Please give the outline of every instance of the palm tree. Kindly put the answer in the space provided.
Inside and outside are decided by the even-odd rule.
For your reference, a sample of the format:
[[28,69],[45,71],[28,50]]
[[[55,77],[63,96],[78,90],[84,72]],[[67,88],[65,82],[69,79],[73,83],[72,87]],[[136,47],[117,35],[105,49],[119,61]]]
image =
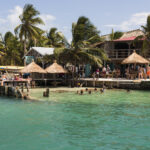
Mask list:
[[142,50],[141,51],[141,55],[143,55],[145,57],[149,56],[147,55],[150,54],[150,14],[147,18],[147,21],[145,26],[141,26],[144,33],[144,35],[141,35],[136,38],[134,42],[134,45],[136,45],[136,42],[142,39],[143,41]]
[[148,15],[147,20],[146,26],[141,26],[145,34],[145,37],[143,38],[145,38],[143,42],[142,52],[143,56],[147,57],[145,56],[148,56],[146,55],[150,53],[150,15],[149,17]]
[[10,32],[6,32],[4,36],[4,40],[3,41],[5,48],[5,54],[2,58],[3,62],[3,64],[11,65],[22,64],[21,61],[22,63],[22,59],[21,59],[23,55],[21,44],[18,40],[17,37],[16,37]]
[[123,34],[123,32],[118,31],[114,32],[113,28],[112,31],[110,35],[110,40],[115,40],[120,38]]
[[66,46],[65,48],[61,50],[60,49],[55,53],[59,53],[59,59],[63,61],[64,62],[69,62],[75,65],[81,63],[87,63],[96,64],[100,66],[103,64],[103,60],[106,60],[107,58],[107,57],[103,49],[97,48],[92,48],[94,47],[90,46],[99,41],[100,43],[101,39],[99,35],[99,31],[96,28],[90,21],[88,18],[84,17],[79,17],[77,23],[73,23],[72,28],[72,41],[69,47],[67,48]]
[[[45,32],[36,26],[44,23],[40,17],[37,16],[40,14],[39,11],[34,8],[33,5],[29,4],[26,4],[23,9],[22,15],[19,16],[21,22],[22,23],[15,28],[15,32],[18,36],[19,35],[20,40],[24,43],[24,55],[26,54],[27,50],[27,42],[29,42],[29,40],[33,40],[35,45],[36,45],[36,41],[41,34],[43,32]],[[24,60],[24,65],[26,64]]]
[[[59,54],[58,55],[58,60],[62,63],[70,63],[74,65],[75,66],[78,64],[87,64],[87,63],[91,64],[95,64],[99,66],[100,66],[103,64],[103,60],[108,60],[107,55],[106,55],[104,50],[99,48],[92,48],[94,47],[90,46],[99,41],[100,43],[101,39],[99,35],[99,31],[97,31],[96,27],[90,22],[88,18],[84,17],[80,17],[77,22],[78,23],[73,23],[72,28],[72,40],[71,44],[67,47],[63,48],[55,49],[55,53]],[[74,79],[74,72],[73,74],[72,73]]]
[[49,32],[47,33],[47,37],[49,40],[49,42],[48,43],[50,47],[64,47],[65,45],[64,41],[65,41],[63,34],[61,32],[57,32],[57,28],[51,28]]
[[0,34],[0,57],[5,55],[5,51],[6,49],[4,41],[2,34]]

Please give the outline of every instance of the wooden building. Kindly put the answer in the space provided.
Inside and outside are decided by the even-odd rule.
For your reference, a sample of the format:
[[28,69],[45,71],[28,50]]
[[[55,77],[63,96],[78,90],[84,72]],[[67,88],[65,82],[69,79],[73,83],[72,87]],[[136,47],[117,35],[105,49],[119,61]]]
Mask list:
[[[136,41],[134,40],[139,36],[144,35],[143,31],[142,31],[140,29],[129,31],[128,32],[124,32],[120,39],[114,40],[111,41],[109,38],[109,35],[102,36],[107,40],[105,42],[97,44],[96,47],[100,47],[105,49],[105,50],[108,55],[108,56],[113,64],[119,64],[126,58],[131,54],[132,54],[135,49],[136,53],[140,53],[140,52],[142,48],[143,43],[143,39]],[[150,58],[150,54],[149,52],[148,58]]]
[[37,61],[37,59],[41,59],[42,62],[43,57],[46,55],[50,55],[54,54],[54,48],[42,47],[31,47],[29,51],[27,52],[25,56],[26,60],[26,63],[29,64],[33,61],[31,60],[34,59],[34,61]]

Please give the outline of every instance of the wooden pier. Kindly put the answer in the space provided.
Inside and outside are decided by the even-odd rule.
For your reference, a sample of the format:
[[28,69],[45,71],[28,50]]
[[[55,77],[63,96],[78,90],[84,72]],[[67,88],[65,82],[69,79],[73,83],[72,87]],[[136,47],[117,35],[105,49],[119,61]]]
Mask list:
[[108,88],[114,88],[129,89],[146,90],[150,90],[150,79],[139,79],[135,80],[123,79],[119,78],[121,79],[109,78],[94,78],[96,79],[90,78],[81,78],[76,81],[78,84],[79,82],[81,86],[88,87],[104,87],[104,86]]

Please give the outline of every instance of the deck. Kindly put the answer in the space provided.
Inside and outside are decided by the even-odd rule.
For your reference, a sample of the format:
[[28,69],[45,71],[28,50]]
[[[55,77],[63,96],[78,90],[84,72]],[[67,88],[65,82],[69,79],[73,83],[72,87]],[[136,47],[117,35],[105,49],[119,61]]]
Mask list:
[[82,86],[86,86],[89,87],[87,86],[97,87],[101,87],[105,86],[109,88],[123,88],[128,89],[126,88],[133,89],[143,89],[150,90],[150,79],[138,79],[132,80],[121,78],[95,78],[96,79],[90,78],[81,78],[77,80],[77,82],[81,83]]

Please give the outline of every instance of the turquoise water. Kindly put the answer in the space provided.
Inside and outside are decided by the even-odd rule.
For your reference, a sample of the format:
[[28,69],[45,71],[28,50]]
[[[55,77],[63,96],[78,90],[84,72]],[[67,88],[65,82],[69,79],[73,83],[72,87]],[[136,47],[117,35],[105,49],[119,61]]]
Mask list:
[[[47,99],[43,102],[31,102],[5,98],[0,97],[0,150],[146,150],[150,149],[150,92],[136,91],[132,91],[130,92],[113,90],[111,91],[106,91],[103,95],[98,92],[91,95],[86,94],[81,96],[74,93],[51,93],[51,98]],[[40,93],[36,94],[40,97]]]

